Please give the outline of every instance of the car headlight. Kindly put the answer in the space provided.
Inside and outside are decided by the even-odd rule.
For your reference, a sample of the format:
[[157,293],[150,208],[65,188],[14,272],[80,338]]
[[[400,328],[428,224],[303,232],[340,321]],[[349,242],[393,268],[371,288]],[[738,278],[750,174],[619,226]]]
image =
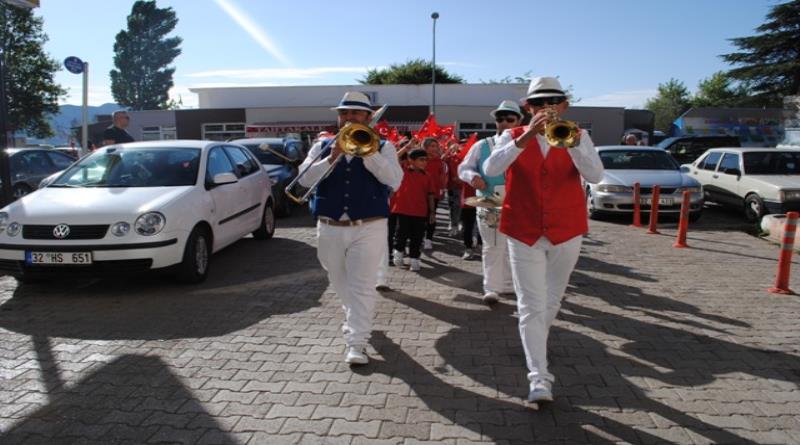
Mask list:
[[125,236],[130,230],[130,225],[126,222],[118,222],[113,224],[110,230],[112,234],[118,237]]
[[800,200],[800,190],[782,190],[779,194],[780,201],[799,200]]
[[597,191],[601,192],[620,193],[628,193],[632,192],[632,188],[630,187],[620,185],[608,184],[601,184],[597,186]]
[[145,236],[150,236],[158,234],[164,227],[166,220],[163,214],[156,212],[148,212],[138,217],[134,225],[135,231],[139,234]]
[[6,230],[8,236],[14,237],[14,236],[18,235],[20,231],[22,226],[17,222],[13,222],[8,225],[8,226]]
[[9,217],[8,213],[6,212],[0,212],[0,233],[6,229],[8,223]]

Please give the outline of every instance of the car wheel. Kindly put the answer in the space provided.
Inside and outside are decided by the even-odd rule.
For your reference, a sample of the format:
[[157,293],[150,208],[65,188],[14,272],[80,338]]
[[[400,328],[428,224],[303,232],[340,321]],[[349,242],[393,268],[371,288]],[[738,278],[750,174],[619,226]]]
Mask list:
[[765,206],[762,199],[756,194],[752,194],[747,196],[745,200],[745,215],[746,219],[750,222],[758,222],[765,213]]
[[32,192],[31,188],[24,184],[19,184],[14,186],[12,191],[13,197],[15,200],[21,198],[26,195]]
[[177,277],[178,281],[189,284],[198,283],[204,281],[208,274],[211,251],[211,239],[207,229],[197,226],[191,233],[187,241],[182,262],[179,266]]
[[689,216],[689,220],[690,222],[694,222],[698,221],[701,217],[702,215],[702,211],[699,211],[695,212],[690,212]]
[[272,202],[268,201],[264,208],[264,210],[260,226],[253,234],[254,238],[262,240],[266,240],[273,237],[275,229],[275,217]]
[[586,199],[587,211],[589,218],[594,220],[599,219],[600,214],[595,205],[591,189],[587,187],[586,192]]

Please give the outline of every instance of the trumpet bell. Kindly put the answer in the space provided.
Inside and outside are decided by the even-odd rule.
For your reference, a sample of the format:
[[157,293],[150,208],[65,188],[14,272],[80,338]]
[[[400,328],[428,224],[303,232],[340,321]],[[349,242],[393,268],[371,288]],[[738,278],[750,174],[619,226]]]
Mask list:
[[351,123],[342,128],[338,136],[338,142],[339,146],[344,153],[351,156],[362,157],[370,156],[379,150],[380,146],[380,135],[367,125]]

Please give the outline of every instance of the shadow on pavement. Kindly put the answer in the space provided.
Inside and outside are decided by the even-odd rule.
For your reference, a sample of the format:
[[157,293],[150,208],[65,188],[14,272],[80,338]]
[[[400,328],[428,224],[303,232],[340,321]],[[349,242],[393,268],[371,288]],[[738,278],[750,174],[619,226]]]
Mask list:
[[90,439],[96,443],[196,443],[203,437],[211,443],[234,445],[238,443],[214,418],[170,370],[168,365],[158,358],[150,356],[124,355],[104,365],[73,386],[55,388],[50,393],[51,402],[0,434],[0,443],[83,443]]
[[266,242],[246,238],[212,256],[212,268],[206,283],[192,286],[178,285],[168,278],[147,278],[97,281],[86,283],[52,283],[17,287],[12,298],[0,305],[0,328],[34,336],[91,339],[167,339],[213,337],[236,331],[258,323],[273,315],[299,312],[319,305],[320,298],[327,287],[326,274],[317,261],[315,248],[307,244],[289,239],[275,238]]

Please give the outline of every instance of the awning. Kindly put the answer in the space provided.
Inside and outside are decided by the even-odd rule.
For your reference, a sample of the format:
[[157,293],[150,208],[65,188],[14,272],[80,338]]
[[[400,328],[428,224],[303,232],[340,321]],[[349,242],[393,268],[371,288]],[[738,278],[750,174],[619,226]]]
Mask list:
[[[335,132],[337,129],[335,123],[330,121],[318,122],[284,122],[262,123],[246,124],[246,131],[247,135],[264,133],[271,134],[298,133],[328,131]],[[389,121],[389,125],[396,128],[400,132],[407,131],[418,130],[422,125],[422,121],[415,121],[393,122]]]

